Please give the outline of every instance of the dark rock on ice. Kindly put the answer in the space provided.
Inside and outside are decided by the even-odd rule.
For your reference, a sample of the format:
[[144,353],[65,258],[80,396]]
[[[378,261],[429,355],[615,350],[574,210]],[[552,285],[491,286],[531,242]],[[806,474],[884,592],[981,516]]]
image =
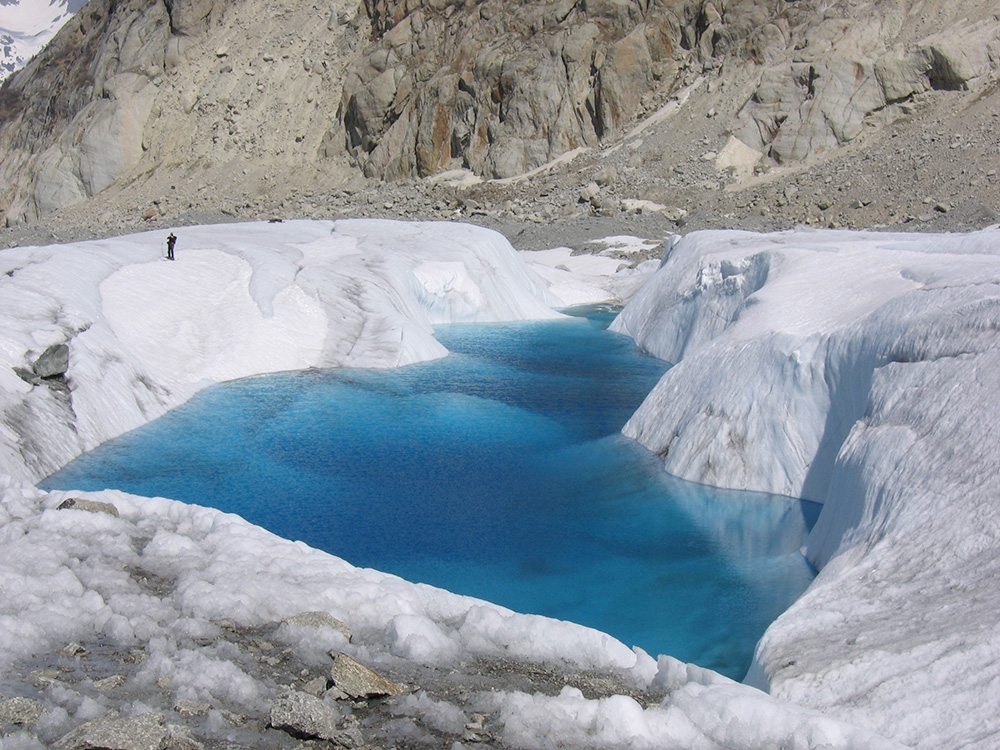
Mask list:
[[109,503],[78,498],[68,498],[59,505],[57,509],[61,510],[66,509],[76,509],[96,513],[105,513],[115,517],[119,517],[119,513],[115,505]]

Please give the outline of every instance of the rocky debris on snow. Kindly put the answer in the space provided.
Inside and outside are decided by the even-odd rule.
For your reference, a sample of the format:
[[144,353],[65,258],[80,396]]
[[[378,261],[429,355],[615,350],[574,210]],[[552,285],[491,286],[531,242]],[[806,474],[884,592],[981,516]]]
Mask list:
[[[281,623],[251,628],[220,620],[220,636],[199,642],[217,658],[224,656],[259,681],[271,694],[263,713],[246,714],[224,704],[172,697],[189,687],[163,677],[143,693],[135,693],[136,673],[147,664],[144,647],[122,652],[99,643],[69,644],[47,661],[52,667],[24,672],[26,679],[19,685],[16,669],[6,675],[7,688],[38,695],[33,698],[18,697],[0,702],[0,726],[39,735],[44,743],[58,748],[155,748],[186,750],[229,747],[219,743],[219,735],[237,737],[244,746],[287,747],[288,737],[346,748],[411,746],[399,740],[413,732],[424,738],[417,746],[451,747],[455,742],[475,743],[481,747],[498,747],[489,726],[495,717],[485,710],[482,697],[498,689],[556,696],[569,684],[591,699],[626,694],[645,706],[658,704],[664,695],[636,689],[629,680],[614,674],[565,671],[549,666],[499,659],[481,660],[444,671],[399,662],[392,682],[343,654],[336,656],[332,671],[316,675],[316,665],[299,660],[292,652],[272,661],[264,658],[278,649]],[[49,737],[37,722],[51,700],[50,689],[111,710],[59,737]],[[420,708],[430,703],[451,704],[449,712],[466,717],[446,726]],[[132,716],[138,696],[147,712]],[[420,688],[399,689],[402,681]]]
[[480,743],[492,740],[492,736],[486,728],[486,716],[480,713],[474,713],[469,722],[465,724],[462,740],[466,742]]
[[83,498],[68,498],[61,503],[57,509],[60,510],[70,509],[81,510],[94,513],[105,513],[115,517],[119,517],[119,513],[114,504],[100,501],[96,501]]
[[33,724],[42,714],[45,708],[38,701],[19,696],[0,701],[0,725],[16,725],[20,726]]

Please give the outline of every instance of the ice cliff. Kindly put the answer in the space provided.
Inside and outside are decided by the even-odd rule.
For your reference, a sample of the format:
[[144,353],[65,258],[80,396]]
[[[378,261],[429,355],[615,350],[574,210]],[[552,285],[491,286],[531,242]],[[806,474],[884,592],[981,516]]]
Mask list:
[[635,297],[614,324],[651,353],[675,363],[627,425],[624,431],[661,455],[669,472],[698,482],[802,496],[825,503],[804,551],[822,571],[807,593],[770,627],[758,647],[756,676],[773,694],[882,732],[906,744],[926,747],[995,746],[1000,672],[995,604],[1000,598],[998,515],[1000,449],[996,391],[1000,378],[1000,231],[993,229],[967,235],[901,235],[823,231],[763,235],[720,231],[695,233],[671,245],[656,276]]

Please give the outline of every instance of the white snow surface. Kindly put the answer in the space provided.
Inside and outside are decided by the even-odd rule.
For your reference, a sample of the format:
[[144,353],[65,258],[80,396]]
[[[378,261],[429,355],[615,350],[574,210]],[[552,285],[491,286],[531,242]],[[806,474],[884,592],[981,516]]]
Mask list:
[[622,304],[630,299],[659,265],[658,261],[647,261],[634,267],[632,262],[623,258],[655,248],[658,243],[631,236],[619,235],[593,240],[587,244],[595,244],[594,253],[576,253],[570,248],[560,247],[536,251],[524,251],[520,253],[534,271],[546,280],[551,291],[564,307],[598,304]]
[[0,0],[0,82],[38,53],[65,23],[85,4],[87,0]]
[[[899,747],[874,732],[662,655],[657,660],[598,631],[547,618],[517,614],[501,607],[354,566],[300,543],[283,540],[231,514],[161,498],[144,498],[111,491],[93,493],[43,492],[31,483],[92,445],[159,415],[205,385],[222,378],[306,366],[395,366],[444,354],[429,328],[434,321],[550,317],[557,302],[500,235],[470,226],[372,221],[300,222],[179,228],[176,262],[161,260],[165,232],[59,246],[7,249],[0,256],[0,695],[35,693],[47,710],[29,732],[0,728],[0,748],[36,748],[50,744],[75,726],[113,710],[126,715],[169,710],[179,699],[209,703],[213,708],[200,727],[210,739],[254,745],[254,727],[228,721],[226,711],[266,719],[267,705],[280,688],[268,675],[254,672],[221,634],[223,628],[262,626],[303,611],[326,611],[349,625],[355,637],[281,624],[275,637],[306,661],[323,662],[329,649],[341,650],[375,669],[445,674],[475,659],[515,659],[556,669],[608,671],[633,686],[664,691],[663,702],[647,707],[624,695],[589,700],[570,686],[554,697],[502,689],[484,691],[469,700],[488,716],[492,735],[512,748]],[[26,671],[50,665],[53,652],[73,641],[102,653],[144,651],[123,689],[108,691],[86,678],[69,688],[57,678],[46,687]],[[444,731],[462,731],[461,708],[431,698],[417,686],[394,709]],[[22,381],[12,368],[27,368],[48,345],[69,342],[68,389]],[[114,504],[120,517],[58,507],[68,496]],[[827,605],[862,620],[871,604],[855,594]],[[802,674],[794,699],[813,704],[825,691]],[[859,713],[862,724],[878,725],[877,716]],[[970,678],[953,674],[956,686]]]
[[801,231],[762,235],[729,231],[694,232],[671,248],[654,278],[640,290],[613,325],[652,353],[674,363],[623,431],[662,456],[669,472],[697,482],[807,497],[825,504],[803,552],[822,570],[807,592],[769,628],[759,645],[749,681],[768,687],[773,695],[880,732],[910,746],[927,747],[1000,747],[1000,418],[1000,230],[994,228],[961,236]]

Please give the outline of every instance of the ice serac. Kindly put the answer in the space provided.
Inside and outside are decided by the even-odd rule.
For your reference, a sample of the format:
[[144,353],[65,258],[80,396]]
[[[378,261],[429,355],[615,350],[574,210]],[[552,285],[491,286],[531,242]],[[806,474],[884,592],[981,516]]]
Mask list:
[[806,594],[768,630],[757,650],[757,666],[773,693],[921,747],[991,745],[997,730],[986,728],[1000,709],[1000,695],[989,688],[1000,679],[1000,631],[989,605],[1000,597],[1000,519],[995,500],[1000,493],[1000,431],[995,393],[1000,373],[1000,231],[993,229],[967,235],[902,235],[824,231],[771,234],[705,232],[692,234],[673,247],[657,275],[633,300],[614,324],[656,355],[675,362],[624,430],[662,456],[670,472],[700,482],[808,497],[825,503],[804,551],[823,570]]
[[[43,248],[7,249],[0,260],[2,305],[0,309],[0,464],[4,473],[35,481],[89,448],[159,416],[207,384],[266,372],[332,366],[390,367],[442,357],[447,351],[433,336],[432,324],[555,317],[546,284],[525,266],[502,236],[479,228],[449,224],[358,221],[237,224],[179,229],[175,262],[162,259],[165,232]],[[42,381],[32,386],[14,370],[28,371],[41,353],[55,345],[69,346],[68,387]]]

